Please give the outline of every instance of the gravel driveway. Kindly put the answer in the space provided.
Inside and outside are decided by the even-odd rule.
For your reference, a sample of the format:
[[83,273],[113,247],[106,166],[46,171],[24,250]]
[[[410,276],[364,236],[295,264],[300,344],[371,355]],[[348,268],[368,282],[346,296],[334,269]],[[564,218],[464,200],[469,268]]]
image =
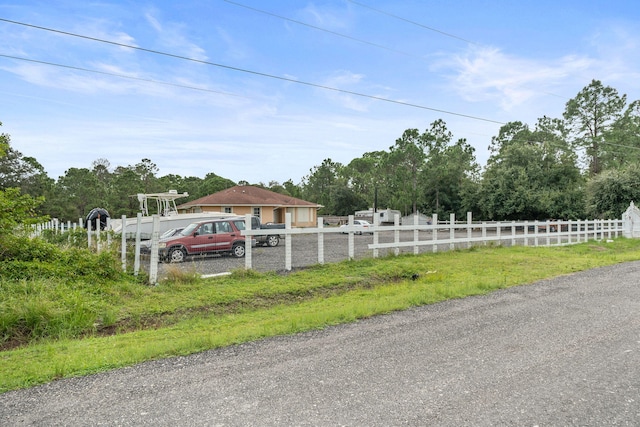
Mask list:
[[[228,255],[211,255],[204,257],[194,257],[183,263],[170,265],[189,271],[195,271],[200,274],[217,274],[245,268],[245,259],[232,257]],[[318,263],[318,239],[316,234],[299,234],[292,237],[292,269],[307,267]],[[252,269],[262,272],[273,271],[281,272],[285,270],[285,243],[282,239],[277,247],[256,247],[252,249]],[[339,233],[327,233],[324,237],[324,263],[343,261],[349,259],[348,242],[348,235]],[[359,259],[372,256],[373,251],[367,248],[373,241],[373,237],[368,234],[364,235],[354,235],[354,258]],[[392,242],[394,238],[393,232],[380,233],[379,242]],[[402,231],[400,235],[400,241],[412,241],[414,232],[409,231]],[[431,240],[431,232],[422,232],[421,233],[421,240]],[[167,264],[160,263],[158,276],[162,278]],[[383,256],[394,251],[392,249],[381,249],[378,255]],[[420,247],[420,252],[432,251],[432,245]],[[400,249],[400,253],[413,253],[413,247]],[[449,244],[443,244],[439,246],[439,250],[449,250]],[[440,239],[448,238],[449,234],[442,232]],[[148,260],[144,267],[148,269]]]
[[640,422],[640,261],[588,271],[475,297],[435,304],[310,333],[274,338],[188,356],[152,362],[89,377],[63,380],[35,388],[0,394],[0,425],[23,426],[27,425],[212,426],[513,426],[638,426]]

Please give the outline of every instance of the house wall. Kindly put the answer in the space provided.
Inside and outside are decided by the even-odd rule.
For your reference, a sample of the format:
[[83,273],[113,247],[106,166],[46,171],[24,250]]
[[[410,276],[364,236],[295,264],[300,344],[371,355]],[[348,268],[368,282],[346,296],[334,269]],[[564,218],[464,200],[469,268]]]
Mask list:
[[[285,223],[285,213],[291,213],[293,227],[315,227],[317,224],[317,209],[314,207],[299,207],[277,208],[274,206],[260,206],[261,212],[260,218],[262,223]],[[241,215],[253,214],[254,206],[239,206],[218,205],[214,206],[193,207],[187,210],[180,210],[181,213],[199,212],[225,212],[225,207],[230,207],[233,214]]]
[[301,227],[315,227],[317,224],[317,211],[315,207],[291,207],[286,209],[286,213],[291,213],[292,221],[292,226]]

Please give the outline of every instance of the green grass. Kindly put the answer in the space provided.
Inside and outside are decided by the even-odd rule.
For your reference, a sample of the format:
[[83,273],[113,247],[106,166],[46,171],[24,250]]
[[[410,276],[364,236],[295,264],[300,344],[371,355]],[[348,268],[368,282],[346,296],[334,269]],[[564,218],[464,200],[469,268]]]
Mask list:
[[192,273],[171,272],[171,279],[153,287],[143,286],[134,280],[74,281],[47,279],[0,281],[0,328],[4,337],[4,351],[0,351],[0,392],[44,383],[58,378],[84,375],[155,359],[187,354],[272,336],[312,330],[417,306],[478,294],[596,267],[640,259],[640,240],[618,239],[612,242],[593,242],[561,247],[479,247],[469,250],[351,261],[315,267],[285,275],[261,274],[250,271],[236,271],[233,275],[209,279],[199,279]]

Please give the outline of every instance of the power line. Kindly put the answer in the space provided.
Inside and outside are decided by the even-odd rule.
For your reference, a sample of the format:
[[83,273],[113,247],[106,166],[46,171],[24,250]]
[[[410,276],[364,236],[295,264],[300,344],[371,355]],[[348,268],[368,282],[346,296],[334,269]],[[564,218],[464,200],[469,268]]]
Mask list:
[[140,51],[183,60],[222,68],[230,70],[284,81],[322,89],[380,101],[421,109],[432,111],[455,116],[504,125],[506,123],[490,119],[434,108],[412,103],[346,90],[323,85],[270,74],[212,62],[160,51],[97,38],[31,24],[0,18],[0,21],[64,35],[75,37]]
[[152,83],[200,91],[225,95],[230,96],[242,97],[245,98],[244,96],[227,92],[186,85],[179,84],[131,76],[121,74],[89,69],[43,61],[20,57],[2,54],[0,54],[0,57],[3,57],[23,61],[58,67],[81,71],[117,77]]
[[472,45],[476,45],[479,43],[474,42],[452,34],[421,24],[416,22],[393,14],[364,4],[353,0],[346,0],[349,2],[357,5],[361,7],[369,9],[381,14],[409,23],[416,26],[421,27],[430,31],[438,33],[442,35],[462,41]]
[[390,51],[404,55],[421,58],[419,56],[391,48],[371,42],[340,33],[317,26],[300,21],[289,18],[239,3],[229,0],[224,0],[225,2],[260,13],[304,26],[311,28],[354,41]]
[[[385,11],[372,7],[354,0],[345,0],[351,3],[359,6],[393,18],[401,21],[406,22],[430,31],[435,32],[448,37],[462,41],[475,46],[480,46],[480,43],[475,42],[434,28],[419,23]],[[537,91],[547,95],[556,97],[564,99],[569,99],[565,96],[559,95],[551,92],[543,91]]]

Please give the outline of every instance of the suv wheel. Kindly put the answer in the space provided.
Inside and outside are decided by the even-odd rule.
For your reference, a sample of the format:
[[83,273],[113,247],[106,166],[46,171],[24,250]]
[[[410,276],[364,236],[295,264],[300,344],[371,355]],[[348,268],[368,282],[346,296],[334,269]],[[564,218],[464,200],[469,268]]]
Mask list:
[[186,257],[186,252],[181,248],[172,248],[169,252],[168,257],[168,261],[171,262],[179,263],[184,261]]
[[244,244],[240,243],[238,243],[233,245],[232,250],[232,256],[240,258],[245,256],[245,248]]
[[276,247],[279,243],[279,236],[277,235],[268,235],[267,238],[266,242],[267,246],[272,247]]

